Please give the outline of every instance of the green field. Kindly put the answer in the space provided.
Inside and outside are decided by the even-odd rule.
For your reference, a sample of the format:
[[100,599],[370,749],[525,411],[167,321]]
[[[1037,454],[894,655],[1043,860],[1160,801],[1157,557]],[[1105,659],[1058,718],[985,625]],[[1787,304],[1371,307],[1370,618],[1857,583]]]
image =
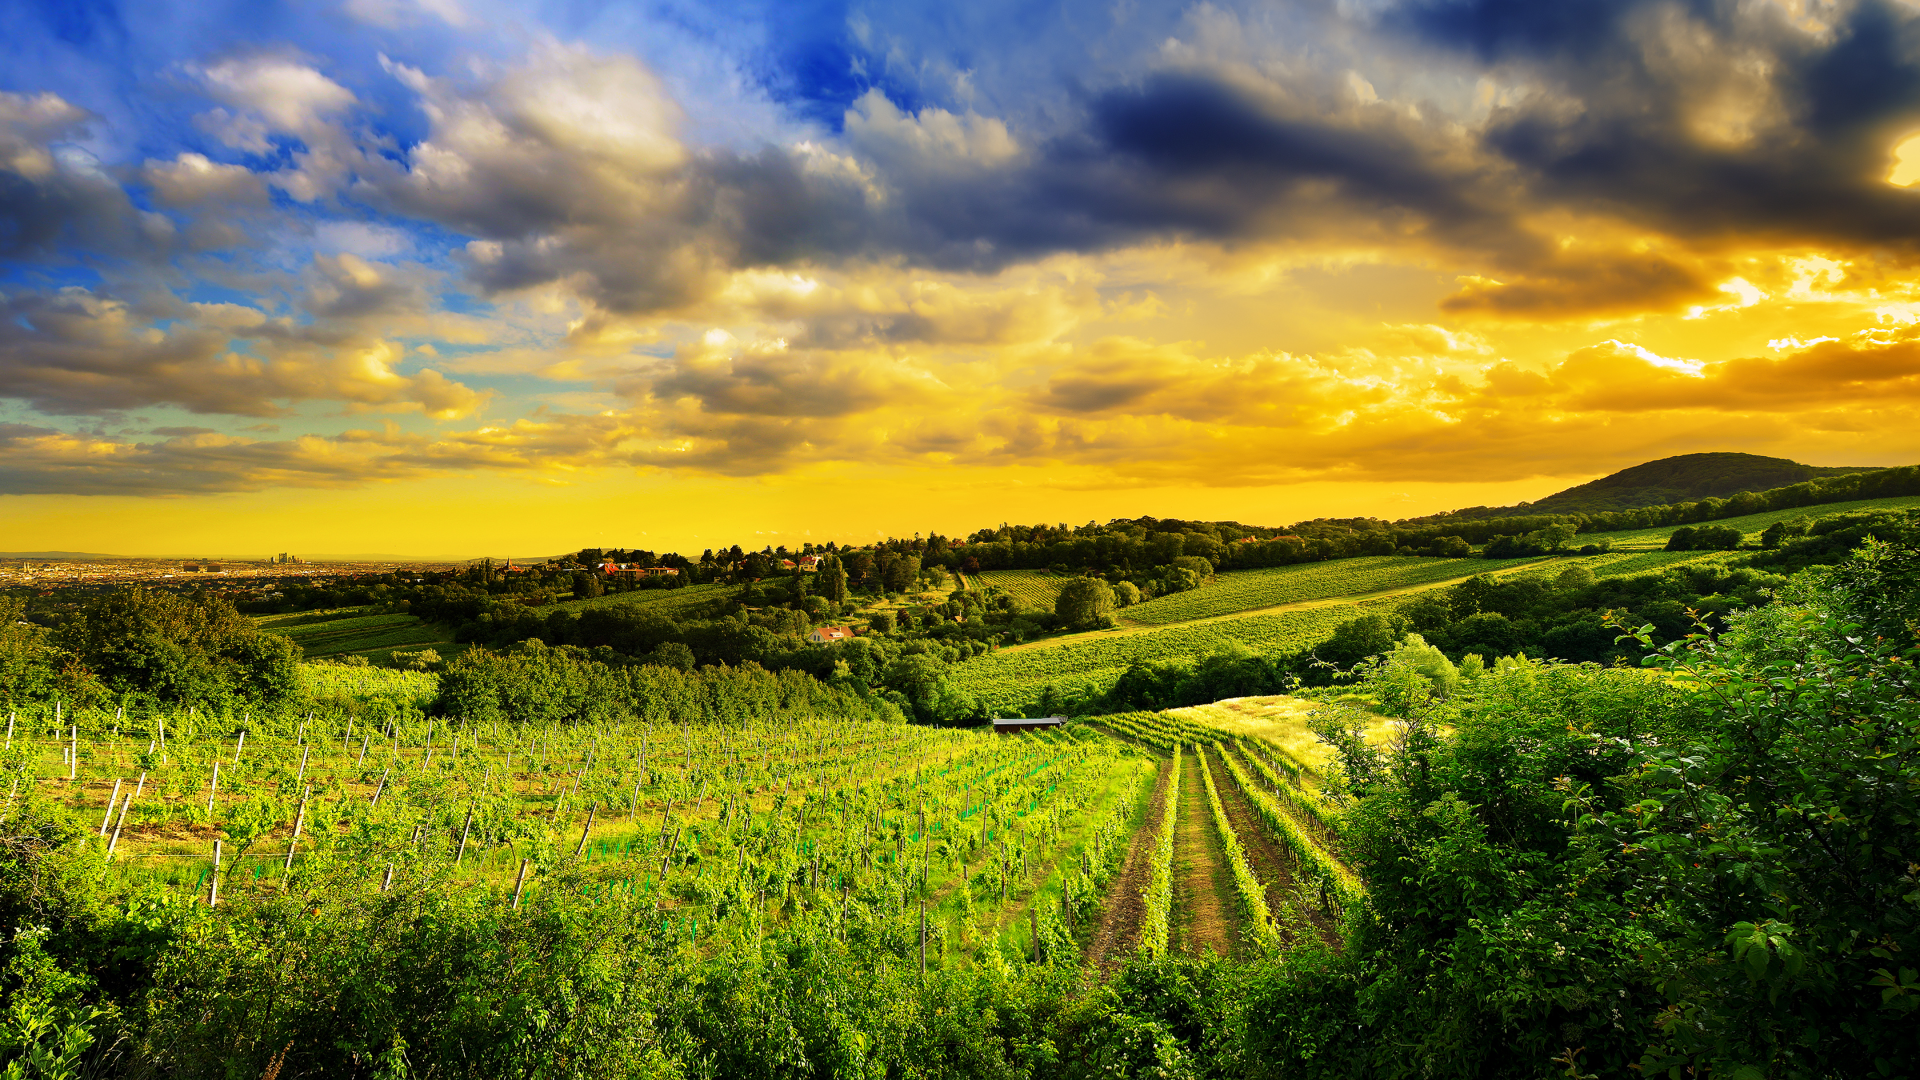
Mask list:
[[629,605],[643,606],[666,615],[674,615],[691,608],[698,607],[735,591],[736,587],[717,584],[693,585],[677,589],[651,589],[620,593],[610,593],[600,597],[559,602],[551,607],[576,613],[589,608]]
[[1000,570],[982,572],[971,576],[983,589],[990,586],[1002,588],[1024,607],[1035,610],[1052,611],[1060,591],[1069,579],[1044,570]]
[[333,663],[301,664],[301,677],[306,690],[316,698],[347,698],[363,700],[377,697],[401,699],[425,708],[438,695],[439,679],[435,673],[368,666],[351,666]]
[[1439,559],[1409,556],[1371,556],[1272,568],[1224,572],[1200,589],[1164,596],[1118,612],[1122,622],[1137,625],[1164,625],[1261,608],[1346,597],[1358,597],[1507,569],[1536,560]]
[[1535,577],[1551,580],[1573,565],[1583,566],[1591,570],[1597,579],[1617,578],[1657,572],[1670,567],[1738,557],[1739,553],[1710,551],[1668,552],[1662,550],[1613,552],[1592,556],[1579,556],[1550,559],[1503,576],[1507,578]]
[[1060,641],[998,651],[955,667],[952,678],[975,696],[985,710],[1011,716],[1030,706],[1047,684],[1105,689],[1132,663],[1202,656],[1229,642],[1238,642],[1261,652],[1287,652],[1325,639],[1339,623],[1354,617],[1361,609],[1350,603],[1318,608],[1253,615],[1195,625],[1087,634]]
[[[1757,542],[1762,532],[1772,523],[1803,518],[1812,519],[1853,511],[1875,509],[1896,509],[1920,506],[1920,495],[1890,498],[1854,501],[1767,512],[1701,523],[1740,529],[1747,541]],[[1677,526],[1660,526],[1644,529],[1606,533],[1580,534],[1575,543],[1583,544],[1609,540],[1617,547],[1642,547],[1648,545],[1664,545]]]
[[288,637],[300,646],[308,658],[361,654],[376,662],[384,661],[395,650],[406,651],[432,647],[448,658],[456,648],[449,628],[406,614],[361,614],[359,609],[337,609],[331,611],[299,613],[261,617],[255,621],[264,631]]

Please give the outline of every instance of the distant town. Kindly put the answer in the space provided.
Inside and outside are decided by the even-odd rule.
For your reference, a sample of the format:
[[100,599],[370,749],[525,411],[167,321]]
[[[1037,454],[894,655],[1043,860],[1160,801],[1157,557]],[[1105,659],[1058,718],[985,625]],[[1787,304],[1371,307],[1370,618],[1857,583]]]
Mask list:
[[374,562],[344,561],[331,562],[311,561],[287,552],[256,560],[204,559],[197,560],[95,557],[61,559],[0,557],[0,590],[33,592],[47,595],[56,592],[99,590],[137,585],[158,589],[196,589],[247,596],[269,593],[279,584],[315,584],[328,581],[393,575],[405,572],[442,572],[462,568],[466,563],[415,561]]

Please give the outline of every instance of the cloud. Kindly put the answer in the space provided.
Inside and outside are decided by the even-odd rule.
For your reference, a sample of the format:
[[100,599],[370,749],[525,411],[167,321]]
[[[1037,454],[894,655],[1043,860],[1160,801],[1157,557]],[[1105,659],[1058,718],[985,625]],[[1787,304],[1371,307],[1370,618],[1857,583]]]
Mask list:
[[[0,294],[0,396],[18,398],[49,415],[87,415],[160,404],[174,404],[193,412],[263,417],[284,414],[290,401],[339,400],[357,407],[414,409],[442,419],[466,416],[481,408],[491,393],[471,390],[427,368],[408,376],[394,370],[400,349],[384,341],[337,337],[332,344],[314,344],[311,333],[270,335],[264,315],[240,305],[180,305],[164,330],[127,301],[75,286],[48,293]],[[245,327],[262,333],[262,351],[244,349],[234,335]]]
[[173,226],[164,216],[138,211],[92,156],[71,143],[85,135],[92,115],[52,93],[30,95],[0,91],[0,257],[40,259],[73,258],[77,249],[117,256],[137,254],[170,240]]
[[1544,321],[1596,315],[1631,314],[1674,309],[1714,296],[1718,292],[1694,271],[1667,257],[1652,255],[1604,255],[1582,259],[1562,259],[1512,281],[1473,276],[1463,279],[1460,290],[1440,301],[1442,311]]

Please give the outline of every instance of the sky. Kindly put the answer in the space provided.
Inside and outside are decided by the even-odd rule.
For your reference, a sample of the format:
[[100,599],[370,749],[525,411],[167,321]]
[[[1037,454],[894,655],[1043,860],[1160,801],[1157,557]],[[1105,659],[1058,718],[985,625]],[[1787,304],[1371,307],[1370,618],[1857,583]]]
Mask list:
[[1320,516],[1406,516],[1527,500],[1659,456],[1727,449],[1837,466],[1920,462],[1920,7],[1902,0],[1378,0],[1173,4],[1125,0],[727,3],[449,0],[15,1],[0,7],[0,549],[162,554],[381,552],[437,557],[839,541],[1145,515],[1279,524]]

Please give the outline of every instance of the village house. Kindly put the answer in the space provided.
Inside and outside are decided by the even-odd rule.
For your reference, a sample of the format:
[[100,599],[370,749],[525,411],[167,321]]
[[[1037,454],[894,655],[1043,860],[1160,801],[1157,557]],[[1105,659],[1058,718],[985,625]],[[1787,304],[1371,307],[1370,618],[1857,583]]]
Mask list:
[[808,636],[807,640],[812,643],[827,644],[834,644],[849,639],[854,636],[850,628],[843,626],[822,626],[814,629]]

